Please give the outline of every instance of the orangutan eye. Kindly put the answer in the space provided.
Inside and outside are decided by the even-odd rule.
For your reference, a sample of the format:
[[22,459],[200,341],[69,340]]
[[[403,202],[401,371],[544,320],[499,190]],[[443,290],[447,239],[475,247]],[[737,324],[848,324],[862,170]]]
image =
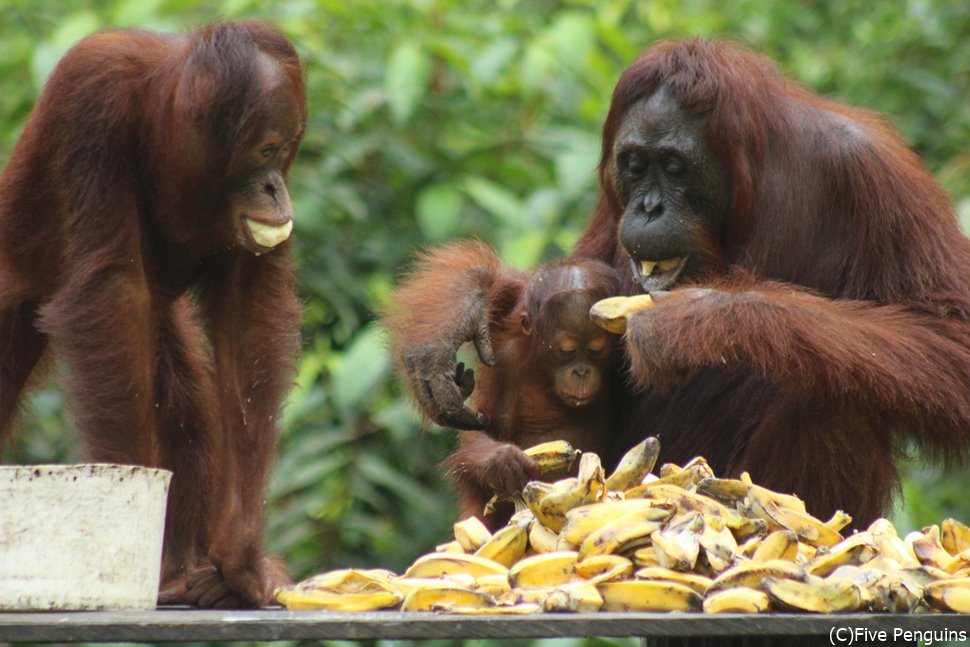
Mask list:
[[261,156],[265,159],[269,159],[276,155],[280,151],[279,147],[275,146],[266,146],[260,150]]
[[663,159],[663,166],[666,172],[671,175],[682,175],[686,170],[686,162],[680,155],[673,153],[667,153]]

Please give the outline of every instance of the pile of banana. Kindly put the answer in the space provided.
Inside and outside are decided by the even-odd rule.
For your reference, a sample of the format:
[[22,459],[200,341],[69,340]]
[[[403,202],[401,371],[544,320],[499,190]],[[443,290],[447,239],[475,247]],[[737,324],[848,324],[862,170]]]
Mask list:
[[650,437],[627,454],[613,473],[607,477],[596,453],[580,453],[564,442],[545,443],[525,451],[546,471],[568,468],[578,458],[578,476],[551,483],[531,481],[515,501],[517,510],[507,525],[493,534],[475,516],[454,524],[454,540],[417,559],[402,576],[385,570],[343,569],[320,574],[276,592],[276,599],[288,609],[437,611],[464,614],[525,614],[541,612],[653,612],[760,613],[774,610],[834,613],[861,611],[899,613],[944,611],[970,613],[970,528],[952,518],[901,538],[890,521],[881,519],[845,538],[841,532],[852,520],[841,511],[825,522],[810,515],[799,498],[758,486],[744,473],[740,479],[717,478],[701,456],[682,466],[664,464],[652,475],[660,443]]

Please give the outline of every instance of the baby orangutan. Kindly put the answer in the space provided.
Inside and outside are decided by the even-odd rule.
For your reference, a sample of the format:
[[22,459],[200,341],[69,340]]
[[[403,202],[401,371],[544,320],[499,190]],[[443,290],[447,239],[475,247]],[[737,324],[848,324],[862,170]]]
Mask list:
[[[566,440],[577,449],[605,455],[614,426],[614,397],[617,374],[616,338],[595,325],[588,314],[593,303],[618,293],[620,283],[614,270],[600,261],[578,259],[544,264],[524,285],[517,303],[508,316],[492,325],[491,335],[495,358],[494,366],[480,366],[473,406],[489,417],[483,431],[465,431],[459,448],[443,463],[459,492],[461,515],[483,517],[483,507],[492,496],[519,493],[528,481],[540,477],[537,463],[522,450],[551,440]],[[482,520],[493,530],[505,523],[511,513],[511,506],[502,506]],[[547,474],[542,478],[559,478],[563,474]]]

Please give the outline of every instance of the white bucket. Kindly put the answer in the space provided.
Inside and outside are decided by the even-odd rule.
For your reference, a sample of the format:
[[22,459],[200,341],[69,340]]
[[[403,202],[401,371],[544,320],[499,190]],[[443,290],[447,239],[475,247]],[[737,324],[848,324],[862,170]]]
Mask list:
[[171,471],[134,466],[103,464],[76,465],[0,466],[0,610],[140,610],[155,609],[159,583],[166,503]]

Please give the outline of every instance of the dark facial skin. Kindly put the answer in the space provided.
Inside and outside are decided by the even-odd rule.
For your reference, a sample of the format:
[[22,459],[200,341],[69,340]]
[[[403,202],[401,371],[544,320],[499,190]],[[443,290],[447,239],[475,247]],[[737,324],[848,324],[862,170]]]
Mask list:
[[612,165],[617,194],[625,209],[619,227],[620,242],[629,254],[634,278],[644,292],[670,289],[682,276],[689,276],[701,261],[692,257],[701,230],[717,231],[724,219],[729,204],[730,190],[726,169],[704,138],[703,119],[683,112],[666,89],[662,89],[633,105],[624,116],[618,129],[613,148]]
[[595,299],[580,294],[577,298],[551,299],[540,312],[540,325],[535,332],[538,349],[538,360],[551,380],[554,393],[566,405],[573,408],[579,408],[587,406],[595,401],[602,388],[604,373],[607,369],[613,345],[612,337],[593,324],[589,316],[589,309]]
[[271,234],[269,241],[261,237],[246,220],[277,228],[275,236],[285,238],[284,234],[293,217],[293,209],[285,182],[285,174],[298,147],[300,134],[299,112],[291,93],[285,88],[286,78],[274,67],[264,67],[262,73],[268,79],[270,98],[266,109],[261,133],[245,155],[234,183],[236,187],[230,200],[230,209],[237,228],[237,239],[240,244],[257,254],[265,252],[273,247]]

